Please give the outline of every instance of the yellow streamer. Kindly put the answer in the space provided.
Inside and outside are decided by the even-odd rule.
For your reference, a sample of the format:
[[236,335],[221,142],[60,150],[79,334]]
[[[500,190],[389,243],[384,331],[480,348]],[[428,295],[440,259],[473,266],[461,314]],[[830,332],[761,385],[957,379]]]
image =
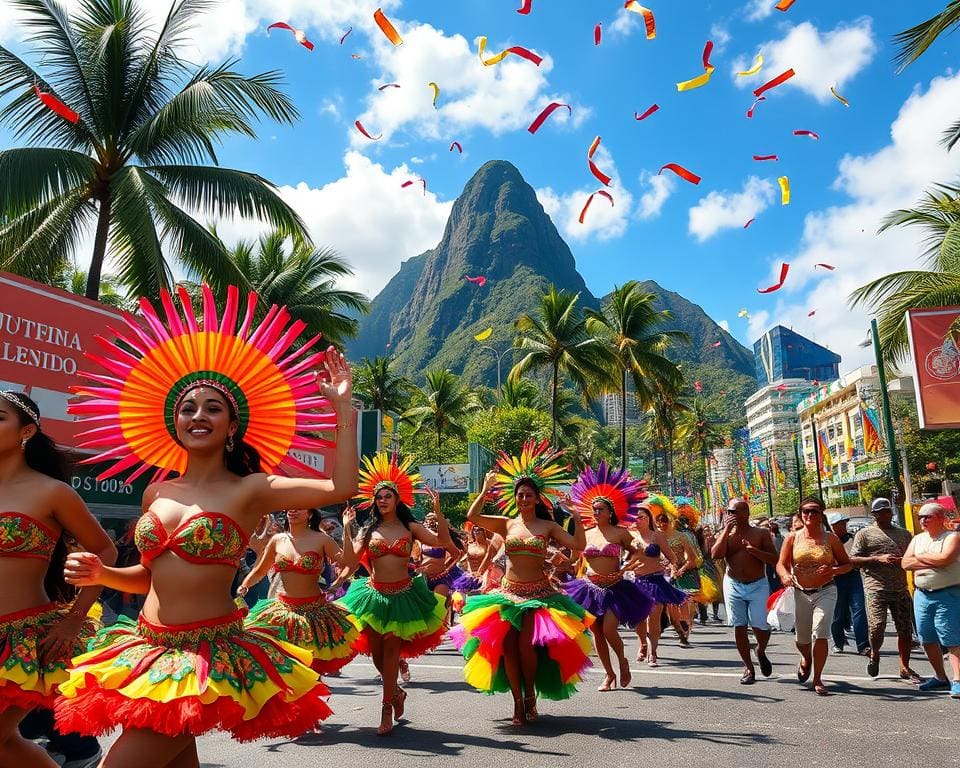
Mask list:
[[430,82],[427,86],[432,88],[434,92],[432,103],[435,109],[437,104],[440,93],[440,89],[436,82]]
[[789,205],[791,198],[790,180],[787,176],[778,177],[778,183],[781,189],[781,198],[783,206]]
[[754,65],[750,69],[736,73],[739,76],[751,76],[758,73],[762,68],[764,61],[762,53],[758,53]]
[[835,87],[831,86],[830,89],[831,94],[845,106],[849,108],[850,105],[849,102],[836,91]]
[[491,327],[484,330],[478,334],[474,336],[475,340],[479,342],[482,342],[490,338],[493,332],[493,328]]
[[712,66],[705,70],[704,74],[692,79],[678,83],[677,84],[677,89],[679,92],[683,92],[701,87],[707,84],[710,80],[715,69],[716,68]]

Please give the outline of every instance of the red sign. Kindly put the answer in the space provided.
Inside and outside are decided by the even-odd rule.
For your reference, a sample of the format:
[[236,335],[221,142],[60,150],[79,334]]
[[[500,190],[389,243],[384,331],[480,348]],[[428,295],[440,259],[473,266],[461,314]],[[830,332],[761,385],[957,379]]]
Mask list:
[[[909,310],[905,315],[914,366],[915,385],[920,428],[928,429],[960,428],[960,307],[941,307],[943,308]],[[951,334],[951,326],[957,325]]]
[[120,315],[114,310],[91,300],[17,276],[0,272],[0,389],[24,391],[39,405],[44,431],[61,445],[72,447],[77,445],[76,435],[83,429],[73,416],[66,414],[71,386],[80,383],[79,371],[96,371],[97,367],[83,355],[96,349],[95,335],[109,335],[108,325],[117,327],[121,320]]

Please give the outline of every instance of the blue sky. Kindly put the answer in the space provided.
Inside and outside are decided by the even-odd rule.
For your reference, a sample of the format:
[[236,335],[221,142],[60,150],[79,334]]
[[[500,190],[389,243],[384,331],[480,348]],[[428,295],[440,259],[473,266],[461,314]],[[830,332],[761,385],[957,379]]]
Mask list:
[[[891,35],[943,8],[943,0],[860,4],[799,0],[786,14],[765,0],[650,0],[657,20],[657,39],[646,41],[638,15],[623,13],[621,1],[535,0],[530,16],[515,13],[520,0],[475,0],[471,2],[331,0],[227,0],[197,28],[191,55],[199,61],[237,55],[243,72],[280,68],[304,118],[291,127],[263,125],[260,141],[230,140],[220,153],[222,164],[256,171],[276,182],[309,223],[316,241],[337,248],[358,270],[353,286],[375,294],[403,260],[437,244],[452,201],[481,163],[493,159],[511,160],[535,189],[570,246],[590,289],[599,296],[628,279],[653,279],[695,301],[747,345],[770,325],[780,321],[842,353],[845,369],[861,362],[866,316],[844,306],[849,291],[879,273],[915,265],[916,244],[911,233],[874,235],[883,213],[912,203],[930,182],[957,180],[960,149],[949,155],[936,143],[942,129],[959,117],[960,78],[953,73],[960,37],[947,36],[901,76],[894,73]],[[601,187],[588,171],[586,151],[596,135],[603,137],[597,165],[613,177],[614,208],[597,198],[584,226],[574,221],[587,194]],[[540,68],[514,57],[487,69],[477,60],[475,38],[487,34],[489,52],[521,44],[547,57]],[[713,80],[701,89],[678,94],[675,83],[701,74],[701,52],[708,38],[715,42]],[[748,121],[752,89],[790,66],[796,78],[770,94]],[[572,104],[572,119],[558,112],[532,137],[524,128],[543,107],[554,99]],[[381,3],[406,42],[395,49],[373,25],[372,13]],[[280,19],[303,29],[317,47],[310,53],[280,29],[267,36],[265,26]],[[680,163],[704,178],[699,187],[655,172],[666,162]],[[783,291],[760,296],[755,289],[774,283],[782,260],[793,266]],[[750,67],[759,50],[766,59],[760,75],[740,79],[733,72]],[[791,180],[792,202],[782,207],[776,179],[783,174]],[[16,28],[0,9],[0,39],[16,41]],[[222,227],[229,236],[251,235],[256,227],[236,221]],[[352,127],[358,117],[384,140],[370,143]],[[632,118],[655,102],[661,110],[641,123]],[[402,190],[402,180],[425,178],[427,194],[417,185]],[[751,155],[777,153],[780,162],[753,162]],[[816,131],[821,141],[791,135],[796,128]],[[851,103],[848,109],[828,93],[832,84]],[[436,110],[431,106],[431,79],[441,88]],[[833,273],[813,268],[819,260],[837,265]],[[603,23],[603,41],[595,47],[592,30]],[[393,80],[402,87],[379,92],[376,86]],[[454,139],[463,145],[463,155],[447,150]],[[353,31],[341,47],[338,39],[352,25]]]

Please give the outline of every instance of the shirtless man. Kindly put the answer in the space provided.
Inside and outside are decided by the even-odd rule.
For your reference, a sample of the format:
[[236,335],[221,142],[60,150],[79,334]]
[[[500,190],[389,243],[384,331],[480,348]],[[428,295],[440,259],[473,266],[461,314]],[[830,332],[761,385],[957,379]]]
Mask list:
[[749,519],[749,505],[745,500],[734,498],[728,504],[723,527],[712,548],[710,555],[714,560],[725,559],[727,564],[723,588],[728,624],[734,627],[736,646],[746,669],[739,683],[751,686],[756,680],[747,626],[753,628],[760,670],[764,677],[772,675],[772,665],[765,652],[770,636],[770,628],[766,620],[766,603],[770,593],[764,565],[776,565],[777,553],[769,531],[752,526]]

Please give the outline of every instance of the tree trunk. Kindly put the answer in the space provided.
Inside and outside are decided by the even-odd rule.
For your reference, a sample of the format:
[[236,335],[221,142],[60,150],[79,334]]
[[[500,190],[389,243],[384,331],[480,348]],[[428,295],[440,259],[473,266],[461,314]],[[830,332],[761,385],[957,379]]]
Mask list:
[[93,253],[89,268],[85,296],[89,299],[97,301],[99,298],[102,268],[105,257],[107,243],[108,239],[111,209],[112,202],[109,187],[107,187],[101,200],[99,210]]
[[670,496],[675,495],[676,491],[676,480],[674,474],[674,461],[673,428],[672,424],[668,431],[668,470],[669,490]]
[[621,470],[627,470],[627,436],[626,421],[627,399],[627,371],[623,368],[621,380]]
[[552,391],[552,402],[551,406],[552,416],[552,435],[551,444],[556,447],[557,419],[557,407],[558,385],[558,369],[555,364],[553,368]]

